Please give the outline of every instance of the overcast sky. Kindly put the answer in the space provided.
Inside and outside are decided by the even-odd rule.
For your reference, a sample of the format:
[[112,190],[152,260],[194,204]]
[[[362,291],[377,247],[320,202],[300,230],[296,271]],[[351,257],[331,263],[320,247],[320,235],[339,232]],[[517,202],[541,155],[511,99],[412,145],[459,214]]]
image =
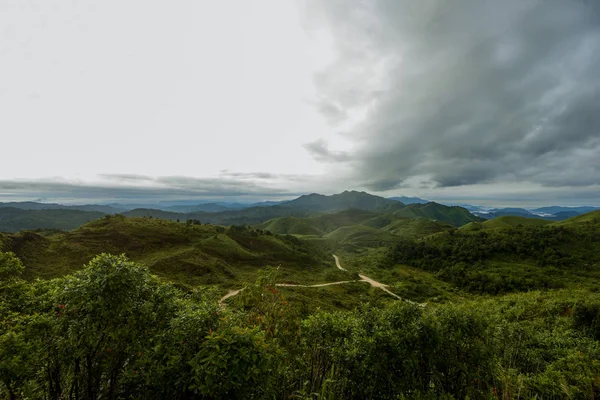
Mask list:
[[493,205],[600,205],[600,2],[589,0],[354,0],[117,0],[0,0],[0,201],[33,199],[73,203],[200,198],[243,200],[284,198],[312,192],[329,194],[347,189],[365,190],[385,196],[414,195],[439,201]]

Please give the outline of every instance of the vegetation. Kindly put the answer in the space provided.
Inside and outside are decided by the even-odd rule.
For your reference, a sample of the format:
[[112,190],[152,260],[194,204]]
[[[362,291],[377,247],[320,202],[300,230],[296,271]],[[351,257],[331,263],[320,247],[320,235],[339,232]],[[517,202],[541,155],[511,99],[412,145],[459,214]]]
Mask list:
[[69,210],[63,209],[41,210],[28,210],[9,207],[0,207],[0,232],[17,232],[21,230],[34,229],[54,229],[69,230],[74,229],[90,221],[100,218],[106,214],[96,211]]
[[495,294],[514,291],[549,288],[558,288],[582,284],[597,287],[600,267],[600,253],[597,248],[600,243],[600,224],[588,218],[576,217],[571,221],[549,226],[524,225],[510,226],[506,228],[483,230],[458,230],[436,235],[423,240],[404,239],[396,244],[386,255],[379,260],[382,266],[391,266],[395,264],[408,264],[437,274],[439,278],[452,283],[461,289],[473,292]]
[[157,275],[184,286],[192,286],[200,284],[216,284],[227,287],[236,286],[253,279],[258,268],[271,264],[280,266],[284,282],[319,282],[325,272],[332,269],[334,265],[331,254],[290,236],[277,236],[264,231],[243,226],[232,226],[227,228],[205,224],[176,222],[151,218],[127,218],[117,215],[105,217],[87,224],[71,232],[62,232],[44,236],[39,232],[22,232],[17,234],[0,236],[0,250],[15,252],[27,267],[25,278],[32,279],[39,277],[48,279],[64,275],[75,271],[99,253],[125,254],[132,260],[144,263]]
[[[597,212],[556,223],[512,217],[468,224],[460,228],[443,222],[397,215],[398,210],[350,210],[307,217],[282,217],[254,226],[234,225],[227,227],[208,224],[203,216],[176,221],[147,217],[106,216],[70,231],[42,230],[0,234],[0,398],[12,399],[164,399],[278,398],[285,399],[528,399],[532,398],[587,399],[600,397],[600,218]],[[409,301],[403,301],[362,280],[364,275],[388,285],[387,290]],[[336,251],[346,270],[337,269],[330,253]],[[227,289],[244,289],[222,302]],[[335,282],[330,286],[301,286]]]
[[337,312],[318,311],[304,317],[274,285],[276,269],[262,274],[225,310],[220,309],[214,292],[205,288],[184,292],[150,274],[149,270],[120,256],[100,255],[75,274],[48,281],[26,282],[19,277],[25,268],[13,254],[0,254],[0,344],[0,389],[7,398],[90,399],[145,398],[215,399],[220,398],[525,398],[593,398],[600,393],[600,347],[599,343],[600,295],[586,291],[533,292],[474,302],[468,301],[424,308],[398,301],[386,307],[358,306],[355,311]]

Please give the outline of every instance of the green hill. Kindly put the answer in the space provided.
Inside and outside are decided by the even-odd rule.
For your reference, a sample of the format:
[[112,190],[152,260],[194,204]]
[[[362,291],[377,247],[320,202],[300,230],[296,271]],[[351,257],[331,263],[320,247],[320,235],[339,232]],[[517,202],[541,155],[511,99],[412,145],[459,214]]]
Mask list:
[[412,237],[416,238],[436,234],[434,233],[445,232],[454,229],[452,225],[445,223],[422,219],[399,219],[384,227],[384,230],[398,236],[407,237]]
[[335,241],[342,244],[358,246],[359,247],[376,247],[383,246],[397,242],[398,237],[387,232],[361,225],[354,225],[339,228],[325,235],[325,238]]
[[11,207],[0,207],[0,231],[9,232],[16,232],[27,229],[52,229],[69,230],[74,229],[90,221],[103,217],[106,213],[95,211],[87,211],[64,209],[35,210],[21,209]]
[[0,238],[0,251],[13,251],[25,263],[27,278],[51,278],[75,271],[99,253],[125,254],[131,259],[145,264],[155,273],[170,280],[186,284],[217,284],[230,286],[253,280],[257,269],[269,265],[280,266],[283,280],[292,282],[298,279],[309,282],[318,281],[322,273],[329,271],[334,267],[331,255],[291,236],[281,236],[243,227],[224,227],[209,225],[189,225],[166,220],[145,218],[127,218],[120,216],[107,216],[67,233],[63,232],[46,237],[33,232],[23,232],[15,234],[3,234]]
[[551,224],[553,222],[537,218],[530,218],[518,216],[501,216],[496,218],[482,222],[472,222],[459,228],[465,231],[473,231],[483,229],[490,229],[521,226],[543,226]]
[[400,210],[395,212],[394,215],[405,218],[422,218],[451,224],[458,227],[474,221],[483,221],[483,219],[471,214],[466,208],[455,206],[447,206],[432,202],[425,204],[411,204],[406,206]]
[[280,234],[308,235],[321,236],[325,233],[311,224],[312,220],[295,217],[279,217],[260,224],[256,225],[257,228],[267,230],[273,233]]
[[596,223],[600,222],[600,210],[596,210],[598,211],[593,211],[585,214],[573,217],[560,222],[556,222],[552,225],[562,226],[560,225],[570,225],[586,223]]

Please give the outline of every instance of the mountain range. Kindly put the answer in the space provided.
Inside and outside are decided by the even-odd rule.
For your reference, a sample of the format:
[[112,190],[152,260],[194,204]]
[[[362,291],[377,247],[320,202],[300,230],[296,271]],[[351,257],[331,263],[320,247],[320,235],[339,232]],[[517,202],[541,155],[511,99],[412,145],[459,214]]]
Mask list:
[[302,218],[324,213],[329,213],[352,209],[392,214],[397,213],[396,218],[419,218],[433,220],[458,226],[480,219],[461,207],[451,207],[436,203],[419,203],[405,204],[399,201],[356,191],[346,191],[341,193],[328,196],[315,193],[301,196],[291,201],[249,204],[243,207],[236,203],[226,205],[217,203],[207,203],[196,205],[174,205],[162,209],[148,208],[139,208],[123,210],[111,205],[64,206],[57,204],[47,204],[31,202],[15,203],[0,203],[0,231],[14,232],[24,229],[33,229],[37,228],[71,230],[84,223],[109,214],[121,214],[128,217],[148,217],[182,221],[195,220],[218,225],[255,225],[275,218],[286,217],[297,217]]
[[218,225],[256,225],[276,218],[287,217],[305,218],[324,213],[332,213],[350,209],[373,211],[398,217],[411,219],[418,218],[450,224],[457,227],[470,223],[506,216],[511,216],[542,219],[552,221],[560,221],[599,209],[600,207],[571,207],[555,206],[530,209],[520,208],[487,208],[473,205],[451,206],[428,201],[417,197],[398,197],[386,198],[359,191],[345,191],[339,194],[325,195],[315,193],[304,195],[292,200],[251,203],[219,202],[205,202],[195,203],[188,201],[153,204],[65,205],[53,203],[28,202],[10,202],[0,203],[0,231],[13,232],[25,229],[52,229],[71,230],[82,224],[109,214],[120,214],[130,217],[149,217],[180,221],[195,220]]

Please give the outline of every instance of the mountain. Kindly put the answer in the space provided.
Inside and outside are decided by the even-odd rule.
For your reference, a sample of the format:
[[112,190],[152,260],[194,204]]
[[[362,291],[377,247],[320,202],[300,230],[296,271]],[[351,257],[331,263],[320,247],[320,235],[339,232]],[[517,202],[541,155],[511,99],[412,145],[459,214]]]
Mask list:
[[529,218],[541,218],[552,221],[559,221],[600,209],[600,207],[593,207],[589,206],[585,207],[569,207],[557,206],[543,207],[534,209],[512,208],[484,208],[476,206],[469,206],[468,208],[473,214],[486,219],[492,219],[504,216],[519,216]]
[[204,212],[217,212],[240,208],[245,208],[243,207],[229,207],[222,204],[216,203],[203,203],[205,204],[187,205],[178,205],[165,207],[160,209],[165,211],[169,211],[181,213]]
[[108,214],[114,214],[122,212],[126,210],[125,208],[120,208],[107,205],[97,205],[93,204],[85,205],[65,205],[53,203],[45,203],[26,201],[28,202],[6,202],[4,203],[0,202],[0,208],[6,208],[8,207],[26,210],[54,210],[58,209],[101,212]]
[[469,211],[462,207],[456,206],[447,206],[433,202],[425,204],[411,204],[406,206],[398,211],[394,212],[395,216],[406,218],[422,218],[451,224],[458,227],[474,221],[482,221],[483,219],[472,214]]
[[[380,228],[399,218],[425,218],[455,225],[461,225],[477,219],[464,208],[444,206],[436,203],[420,204],[414,203],[407,206],[400,202],[362,192],[352,191],[345,192],[329,196],[317,194],[305,195],[293,200],[267,206],[252,206],[236,209],[226,208],[241,206],[235,203],[212,203],[171,205],[160,209],[141,207],[120,212],[126,217],[151,217],[184,222],[188,220],[198,220],[202,222],[220,225],[256,225],[275,218],[286,217],[306,218],[348,210],[348,214],[340,214],[333,217],[323,217],[314,229],[301,228],[297,230],[294,226],[298,222],[283,221],[278,223],[281,227],[271,228],[282,233],[292,233],[305,234],[309,231],[326,233],[343,226],[356,225],[369,218],[378,217],[367,226]],[[30,216],[33,218],[20,224],[16,220],[7,225],[5,230],[16,231],[23,229],[48,228],[65,229],[75,229],[75,218],[63,223],[55,219],[58,214],[47,216],[43,213],[50,210],[40,207],[49,207],[59,210],[98,212],[102,214],[91,214],[82,219],[83,223],[107,214],[114,214],[118,209],[110,205],[68,206],[30,202],[21,204],[22,207],[39,208],[40,213]],[[349,218],[353,222],[341,225],[336,218]],[[401,212],[390,220],[390,215],[397,211]],[[379,214],[390,214],[386,218]],[[336,226],[332,230],[329,226]]]
[[401,196],[397,197],[391,197],[387,199],[398,201],[403,203],[404,204],[425,204],[431,202],[428,200],[423,199],[416,197],[412,197]]
[[369,194],[365,192],[349,191],[345,191],[341,193],[328,196],[314,193],[309,195],[304,195],[296,199],[282,203],[283,207],[291,208],[297,210],[320,212],[330,212],[339,211],[347,209],[378,210],[400,208],[403,204],[400,202]]
[[576,213],[579,215],[591,212],[596,210],[600,210],[600,207],[587,206],[579,207],[548,206],[550,207],[543,207],[530,210],[532,213],[537,214],[541,216],[551,215],[555,215],[559,213]]
[[279,206],[270,206],[268,207],[253,207],[237,210],[222,211],[213,213],[204,212],[182,213],[161,210],[140,208],[128,211],[121,214],[130,217],[147,217],[186,221],[191,219],[195,219],[204,223],[208,223],[220,225],[254,225],[275,218],[285,216],[291,216],[304,217],[308,215],[307,212],[294,210],[290,208]]
[[0,210],[0,232],[15,232],[23,230],[46,229],[50,229],[69,230],[74,229],[88,222],[105,216],[107,214],[96,211],[85,211],[69,209],[46,209],[34,210],[22,209],[11,207],[2,207]]

